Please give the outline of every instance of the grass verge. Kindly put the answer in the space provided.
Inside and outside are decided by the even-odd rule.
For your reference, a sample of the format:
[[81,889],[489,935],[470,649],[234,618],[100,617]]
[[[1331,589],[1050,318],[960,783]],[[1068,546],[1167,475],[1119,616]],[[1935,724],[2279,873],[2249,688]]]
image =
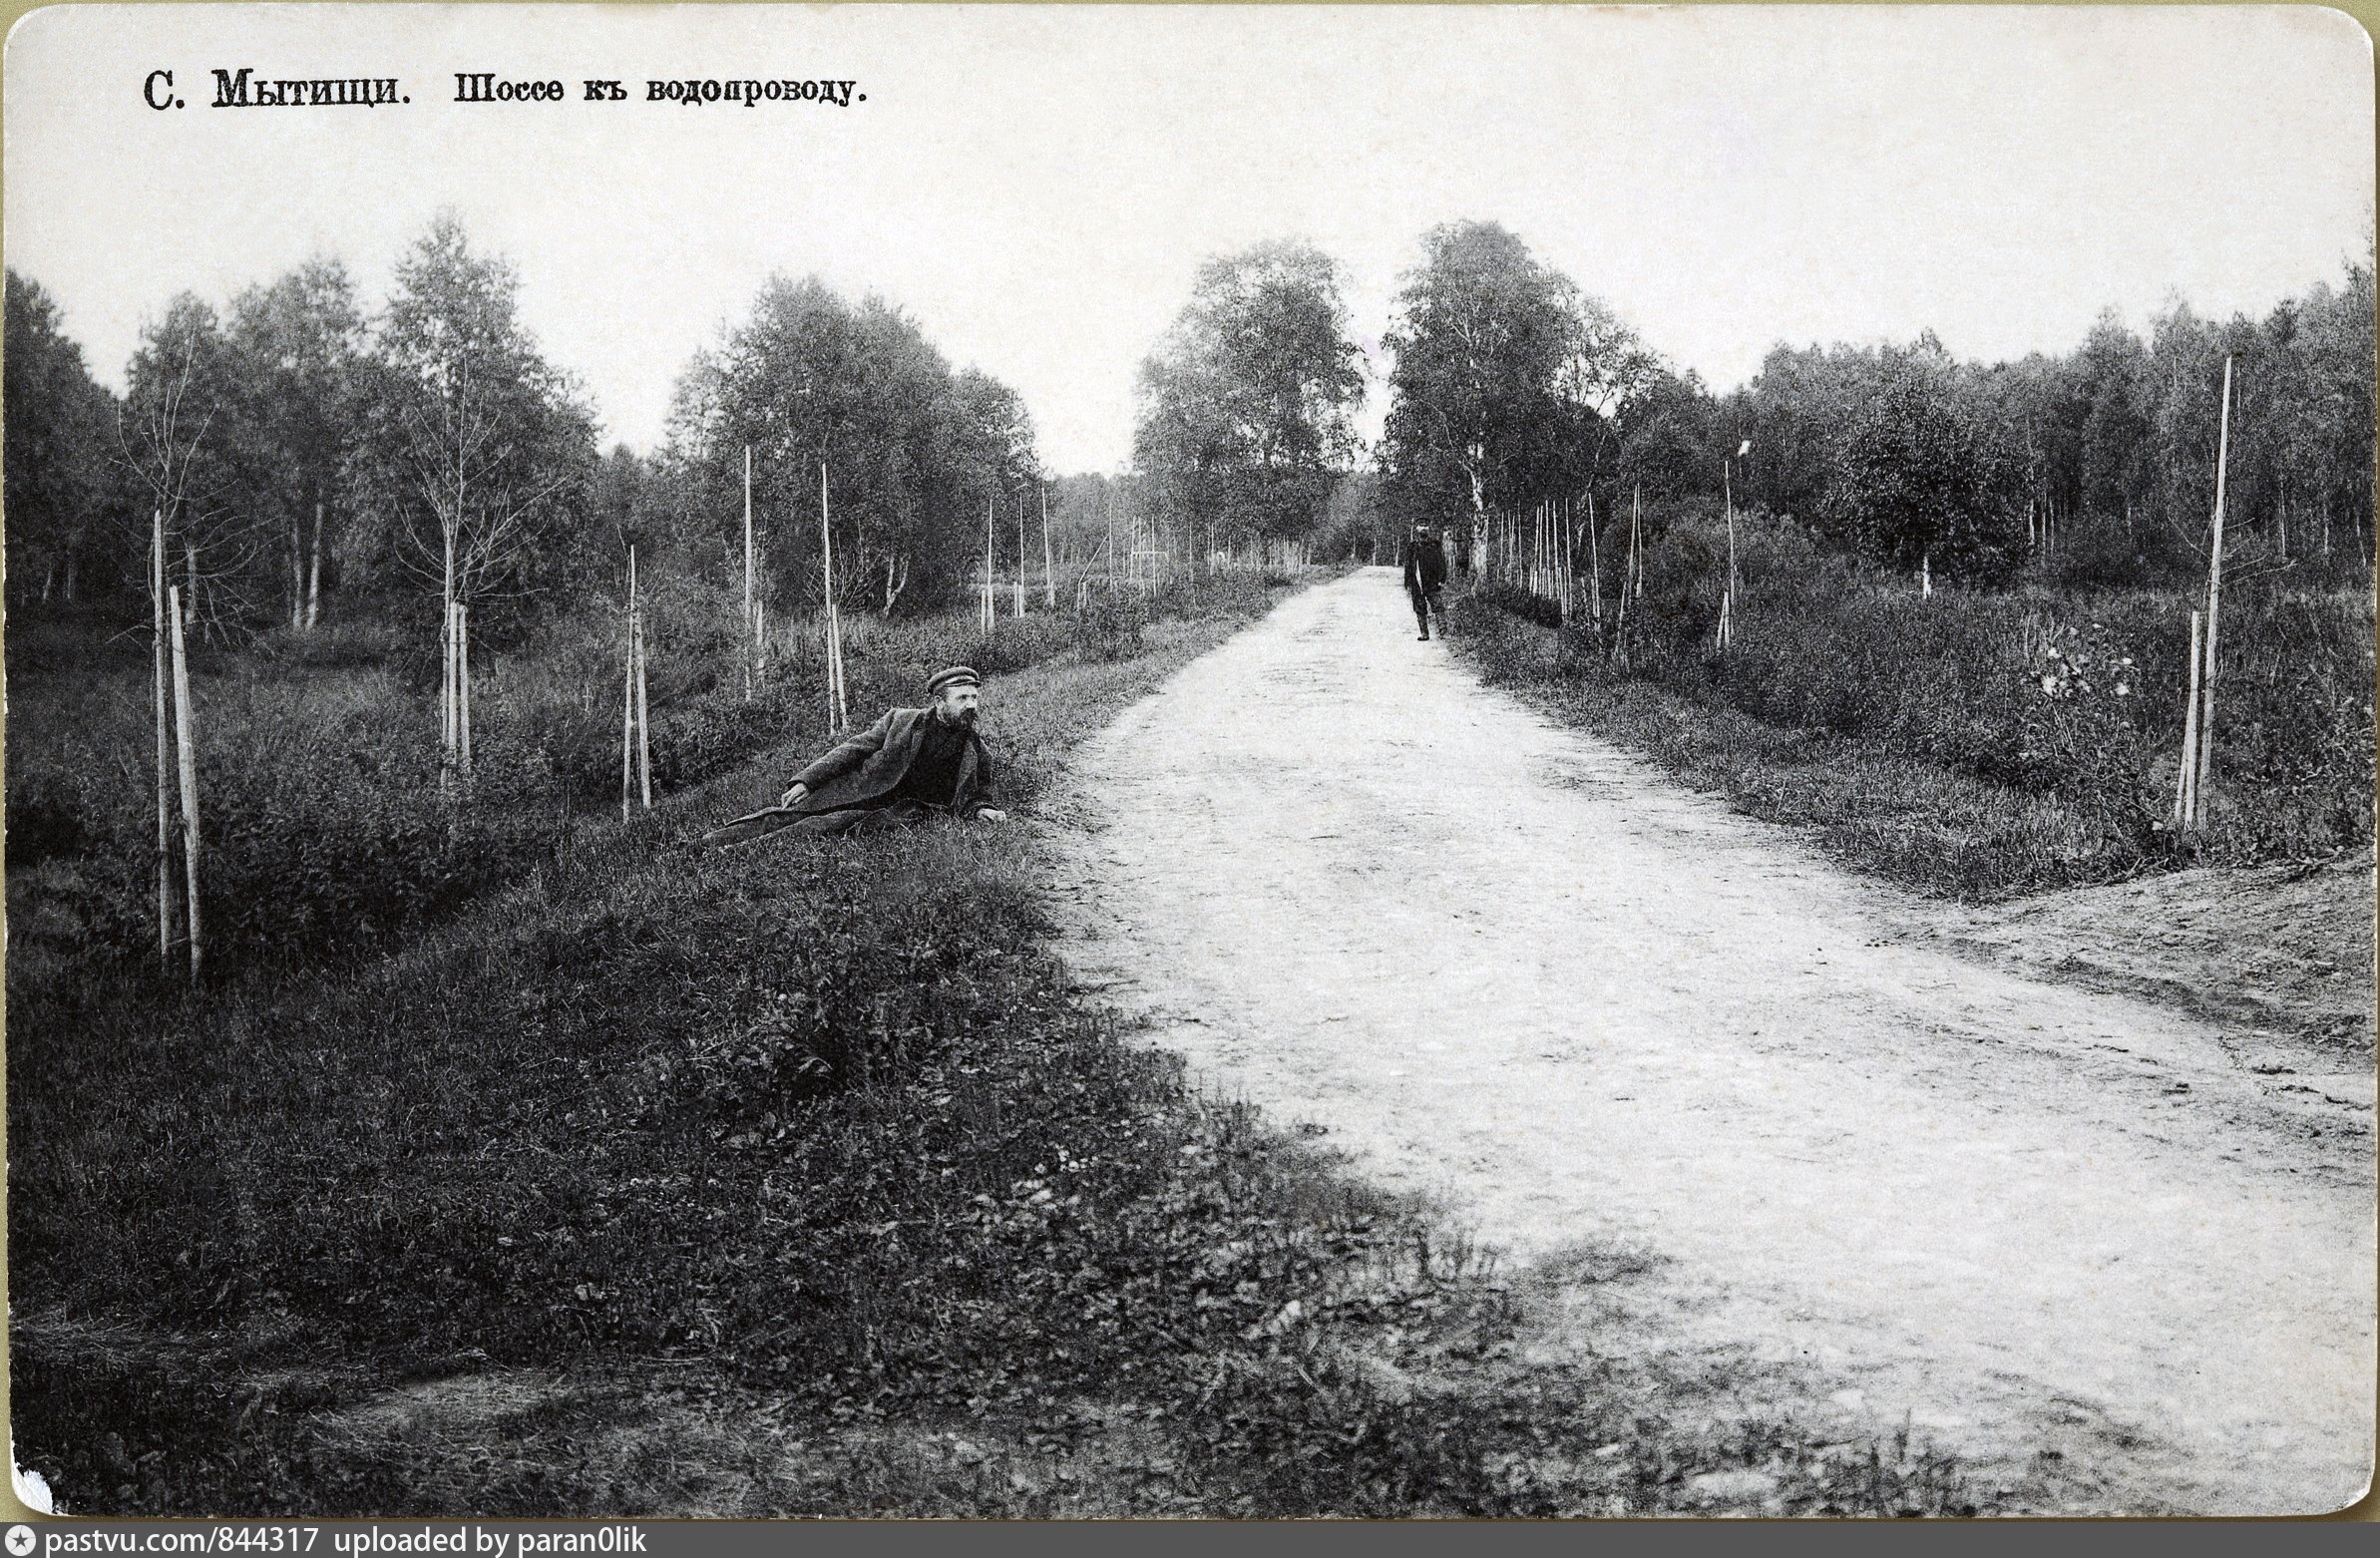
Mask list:
[[[1845,865],[1934,896],[1976,903],[2123,880],[2203,860],[2226,865],[2327,857],[2369,841],[2369,825],[2339,807],[2333,775],[2303,809],[2285,786],[2264,819],[2275,838],[2256,838],[2235,818],[2253,808],[2231,806],[2200,851],[2164,831],[2155,796],[2173,771],[2140,773],[2143,738],[2101,720],[2086,730],[2044,729],[1992,739],[2044,767],[2024,777],[1979,774],[1958,744],[1933,728],[1959,722],[1956,692],[1907,697],[1930,712],[1918,721],[1877,702],[1873,728],[1851,719],[1780,724],[1736,705],[1737,683],[1699,666],[1680,672],[1657,656],[1635,676],[1613,669],[1583,632],[1561,633],[1484,589],[1452,603],[1454,642],[1488,682],[1517,692],[1550,717],[1640,751],[1695,788],[1720,791],[1751,816],[1805,828],[1819,848]],[[1921,685],[1931,672],[1911,662],[1900,679]],[[2061,748],[2084,754],[2064,766],[2046,766]],[[1816,655],[1805,679],[1826,678]],[[2053,724],[2070,711],[2044,704]],[[2291,818],[2329,819],[2284,829]]]

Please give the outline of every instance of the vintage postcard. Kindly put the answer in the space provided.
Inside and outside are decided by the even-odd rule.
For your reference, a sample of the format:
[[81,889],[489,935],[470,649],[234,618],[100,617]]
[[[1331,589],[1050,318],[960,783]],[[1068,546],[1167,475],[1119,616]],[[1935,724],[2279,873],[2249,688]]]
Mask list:
[[[9,35],[4,93],[7,1292],[15,1493],[32,1516],[202,1518],[256,1550],[508,1553],[508,1518],[2320,1515],[2367,1495],[2375,1397],[2373,46],[2355,20],[2321,8],[195,5],[37,9]],[[575,1551],[644,1551],[642,1525],[543,1527]]]

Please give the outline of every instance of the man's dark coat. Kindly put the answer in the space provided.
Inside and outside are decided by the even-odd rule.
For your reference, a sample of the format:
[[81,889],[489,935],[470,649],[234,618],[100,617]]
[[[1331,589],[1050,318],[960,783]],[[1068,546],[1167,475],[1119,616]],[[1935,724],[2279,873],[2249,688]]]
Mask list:
[[1447,570],[1444,554],[1436,537],[1408,537],[1403,546],[1401,559],[1403,583],[1408,592],[1423,594],[1433,593],[1444,585]]
[[[894,708],[866,730],[856,733],[802,769],[793,779],[810,791],[792,810],[805,815],[883,804],[897,792],[919,750],[926,721],[934,717],[933,709]],[[988,805],[993,765],[980,737],[970,728],[952,808],[957,816],[972,818]]]

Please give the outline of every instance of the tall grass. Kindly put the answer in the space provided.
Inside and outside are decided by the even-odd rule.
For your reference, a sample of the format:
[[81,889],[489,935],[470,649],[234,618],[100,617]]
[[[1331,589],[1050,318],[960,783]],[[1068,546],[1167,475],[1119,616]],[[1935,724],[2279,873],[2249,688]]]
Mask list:
[[[195,679],[201,814],[208,843],[202,909],[216,968],[285,971],[377,950],[568,849],[576,834],[617,817],[620,649],[615,616],[599,601],[584,613],[544,622],[534,643],[482,651],[475,709],[476,770],[458,805],[441,798],[434,745],[433,657],[419,635],[378,619],[201,654]],[[155,953],[150,689],[141,645],[79,623],[12,631],[8,811],[12,961],[71,979],[102,964],[139,976]],[[768,750],[794,757],[826,742],[823,647],[806,624],[781,633],[770,678],[752,699],[743,695],[734,615],[718,592],[662,580],[649,602],[654,784],[669,793],[703,783]],[[1057,660],[1095,663],[1136,654],[1149,623],[1243,615],[1266,598],[1262,578],[1224,574],[1094,599],[1087,611],[1001,620],[988,639],[971,612],[850,623],[847,651],[855,710],[922,701],[923,680],[940,665],[963,659],[992,674]]]
[[2374,793],[2373,604],[2369,590],[2294,587],[2282,579],[2247,580],[2225,591],[2208,823],[2185,838],[2169,828],[2185,690],[2190,594],[2173,589],[2083,590],[2036,580],[2002,591],[1939,587],[1925,599],[1913,581],[1877,574],[1820,551],[1791,532],[1750,521],[1731,650],[1714,651],[1720,548],[1701,521],[1674,521],[1648,559],[1646,597],[1632,605],[1627,642],[1577,626],[1558,646],[1542,631],[1543,605],[1487,588],[1459,620],[1490,676],[1543,690],[1556,706],[1731,794],[1759,815],[1811,824],[1844,857],[1930,891],[1981,899],[2110,879],[2191,861],[2232,864],[2322,857],[2370,841]]

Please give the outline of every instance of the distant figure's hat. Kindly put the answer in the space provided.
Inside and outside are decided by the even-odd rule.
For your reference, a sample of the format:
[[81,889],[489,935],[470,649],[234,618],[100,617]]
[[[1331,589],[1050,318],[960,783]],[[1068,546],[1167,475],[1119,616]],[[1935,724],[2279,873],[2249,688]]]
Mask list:
[[926,689],[930,696],[938,696],[945,689],[952,686],[981,686],[981,677],[974,669],[963,665],[954,665],[938,672],[928,681]]

